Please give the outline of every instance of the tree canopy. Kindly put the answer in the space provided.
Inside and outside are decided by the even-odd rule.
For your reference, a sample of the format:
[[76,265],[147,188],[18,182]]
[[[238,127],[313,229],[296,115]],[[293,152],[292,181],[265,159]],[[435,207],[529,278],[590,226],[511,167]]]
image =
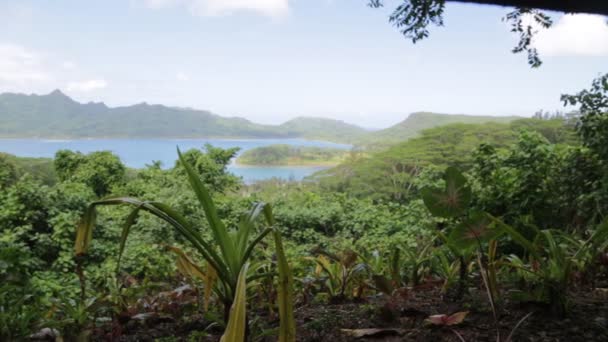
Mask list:
[[[539,67],[542,63],[537,50],[532,43],[533,36],[538,32],[538,27],[548,29],[552,24],[551,18],[542,11],[548,10],[569,13],[583,13],[604,15],[608,16],[608,2],[604,1],[585,0],[581,1],[555,0],[403,0],[402,4],[398,5],[389,17],[389,21],[401,30],[403,35],[414,43],[429,36],[428,26],[432,24],[436,26],[443,26],[444,22],[443,16],[446,2],[472,3],[510,7],[516,7],[502,19],[511,24],[511,31],[519,36],[519,43],[512,49],[513,53],[527,52],[528,62],[532,67]],[[384,0],[370,0],[369,5],[374,8],[383,7]],[[529,16],[533,20],[526,20]]]

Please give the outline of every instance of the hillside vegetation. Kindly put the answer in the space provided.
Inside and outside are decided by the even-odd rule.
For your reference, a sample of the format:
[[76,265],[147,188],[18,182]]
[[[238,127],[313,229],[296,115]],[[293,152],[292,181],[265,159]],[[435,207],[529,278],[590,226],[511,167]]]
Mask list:
[[339,191],[362,197],[380,198],[400,201],[406,199],[412,189],[409,184],[425,169],[429,171],[433,167],[457,166],[466,169],[470,167],[474,160],[474,151],[482,144],[490,144],[498,150],[515,143],[522,131],[537,132],[552,144],[576,144],[577,139],[572,126],[561,119],[549,120],[521,119],[507,123],[495,123],[467,124],[457,123],[425,130],[417,137],[407,141],[395,144],[386,149],[373,153],[353,154],[337,167],[320,172],[315,176],[328,191]]
[[292,182],[273,180],[247,185],[227,169],[238,150],[209,146],[176,153],[177,163],[165,170],[157,163],[131,171],[109,150],[86,154],[61,149],[51,163],[55,179],[49,183],[30,160],[0,155],[0,341],[23,341],[33,334],[46,333],[46,340],[83,341],[277,341],[288,342],[388,340],[423,341],[607,341],[608,219],[608,74],[590,89],[565,98],[574,105],[581,104],[581,114],[575,118],[527,119],[504,123],[453,124],[424,130],[419,136],[381,151],[351,152],[339,166],[317,176],[316,181]]
[[376,148],[385,147],[389,145],[410,139],[419,135],[423,130],[454,123],[475,124],[490,122],[497,123],[507,123],[517,119],[521,119],[521,117],[511,116],[504,117],[496,116],[479,116],[456,114],[442,114],[427,112],[416,112],[409,115],[406,119],[399,123],[388,128],[379,131],[371,132],[358,141],[357,144]]
[[327,166],[336,165],[343,161],[350,152],[342,149],[302,146],[295,146],[280,144],[254,148],[243,152],[237,159],[237,164],[248,165],[277,166],[286,165],[309,166]]
[[53,165],[53,159],[49,158],[39,158],[19,157],[9,154],[0,152],[0,178],[11,178],[18,179],[26,175],[38,179],[43,183],[47,185],[54,184],[56,181],[56,177]]

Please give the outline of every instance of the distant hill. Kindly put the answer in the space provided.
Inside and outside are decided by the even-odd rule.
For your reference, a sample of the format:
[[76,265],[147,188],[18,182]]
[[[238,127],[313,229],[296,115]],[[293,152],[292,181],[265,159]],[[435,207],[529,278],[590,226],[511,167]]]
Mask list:
[[279,131],[294,136],[300,136],[318,140],[322,140],[337,141],[351,143],[360,139],[370,132],[358,126],[341,121],[332,119],[311,117],[299,117],[288,121],[278,126]]
[[131,138],[147,138],[151,137],[172,138],[294,138],[317,139],[338,142],[348,142],[360,137],[367,131],[363,128],[336,120],[320,118],[301,117],[290,120],[280,125],[262,125],[237,117],[222,117],[208,111],[148,104],[144,103],[123,107],[109,107],[102,103],[90,103],[84,104],[74,101],[58,89],[47,95],[31,95],[8,93],[0,94],[0,137],[9,138]]
[[418,136],[423,130],[454,123],[475,124],[490,122],[501,123],[507,123],[522,118],[515,116],[480,116],[456,114],[442,114],[427,112],[416,112],[411,114],[403,121],[391,127],[369,133],[357,142],[358,145],[369,146],[378,146],[391,145]]
[[510,122],[518,117],[501,117],[439,114],[422,112],[412,114],[402,122],[386,129],[372,132],[358,126],[338,120],[310,117],[299,117],[288,121],[280,125],[268,125],[258,124],[239,117],[223,117],[208,111],[148,104],[144,103],[122,107],[109,107],[102,103],[78,103],[57,89],[46,95],[30,95],[10,93],[0,94],[0,138],[210,138],[297,138],[321,140],[343,143],[348,143],[366,148],[385,147],[417,136],[422,130],[453,123]]
[[111,108],[102,103],[92,103],[82,104],[73,100],[57,89],[48,95],[29,95],[5,93],[0,95],[0,137],[82,138],[89,137],[179,137],[183,138],[196,137],[280,137],[285,135],[274,131],[274,127],[256,124],[241,118],[228,118],[219,116],[207,111],[167,107],[162,105],[151,105],[144,103],[131,106]]

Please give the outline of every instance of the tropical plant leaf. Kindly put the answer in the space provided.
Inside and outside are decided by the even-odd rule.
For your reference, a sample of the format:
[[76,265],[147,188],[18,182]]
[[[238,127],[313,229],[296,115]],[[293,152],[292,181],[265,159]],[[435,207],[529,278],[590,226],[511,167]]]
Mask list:
[[217,272],[208,262],[207,265],[204,280],[204,298],[203,296],[204,302],[204,310],[207,311],[209,306],[211,295],[217,279]]
[[284,252],[281,236],[277,230],[274,230],[273,233],[275,244],[279,274],[278,299],[280,323],[279,332],[279,342],[295,342],[296,330],[293,305],[294,301],[293,294],[293,278],[290,267]]
[[75,247],[75,255],[79,256],[87,253],[92,237],[93,229],[95,224],[96,218],[96,211],[94,205],[90,205],[87,209],[80,222],[77,228],[76,234]]
[[510,236],[513,241],[518,244],[537,259],[539,259],[540,255],[537,247],[534,242],[531,241],[526,238],[515,229],[509,225],[496,218],[492,217],[492,219],[495,225],[509,236]]
[[143,206],[143,202],[142,205],[138,206],[134,209],[132,211],[127,218],[123,227],[120,240],[118,260],[117,259],[116,272],[118,273],[126,244],[126,241],[130,232],[131,227],[135,224],[139,216],[139,212]]
[[241,269],[237,282],[234,300],[230,312],[228,323],[225,331],[219,342],[244,342],[245,339],[246,323],[246,277],[249,265],[247,262]]
[[204,281],[205,277],[205,273],[196,263],[192,261],[190,257],[186,255],[184,251],[176,247],[171,246],[167,246],[167,249],[171,251],[177,255],[177,268],[179,272],[183,274],[183,275],[192,279],[198,279]]
[[485,212],[473,212],[470,216],[454,228],[451,232],[448,238],[448,243],[454,247],[462,253],[470,250],[476,247],[480,247],[482,243],[483,243],[496,238],[503,233],[500,229],[496,228],[492,219]]
[[458,169],[449,166],[444,173],[445,189],[438,190],[427,187],[422,189],[421,193],[424,203],[433,216],[448,218],[462,216],[470,204],[472,196],[471,189],[467,185],[467,180]]
[[234,242],[230,237],[224,224],[219,217],[214,203],[207,189],[202,182],[199,176],[185,159],[178,148],[177,150],[180,162],[186,171],[190,184],[204,210],[205,214],[215,240],[218,244],[230,272],[234,275],[240,273],[240,262]]

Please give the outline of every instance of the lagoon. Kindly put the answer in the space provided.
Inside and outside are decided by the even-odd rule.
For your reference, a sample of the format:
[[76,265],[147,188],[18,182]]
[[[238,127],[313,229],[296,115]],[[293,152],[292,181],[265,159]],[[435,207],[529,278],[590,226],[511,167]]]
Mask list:
[[[308,146],[350,149],[350,145],[300,139],[101,139],[67,140],[21,139],[0,139],[0,151],[24,157],[45,157],[52,158],[58,150],[65,149],[87,153],[95,151],[108,150],[119,156],[125,165],[134,168],[141,168],[155,161],[160,161],[164,167],[172,167],[176,159],[176,146],[183,151],[193,148],[201,148],[207,143],[223,148],[240,147],[240,153],[248,149],[275,144],[286,144],[294,146]],[[305,166],[265,167],[237,165],[233,162],[229,167],[230,172],[242,177],[246,184],[275,177],[288,180],[301,180],[315,172],[325,169],[326,167]]]

